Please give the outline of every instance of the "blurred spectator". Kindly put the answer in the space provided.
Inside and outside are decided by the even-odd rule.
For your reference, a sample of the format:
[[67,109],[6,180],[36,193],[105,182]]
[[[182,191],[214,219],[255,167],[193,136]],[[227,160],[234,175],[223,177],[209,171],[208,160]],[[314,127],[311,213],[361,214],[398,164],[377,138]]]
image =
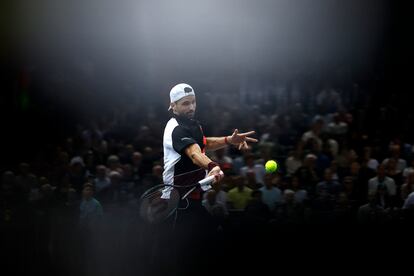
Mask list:
[[411,163],[410,167],[409,167],[405,169],[404,168],[403,174],[404,180],[406,180],[410,173],[414,172],[414,157],[411,161]]
[[295,192],[295,202],[304,204],[307,202],[308,198],[308,194],[306,190],[304,189],[303,188],[297,176],[293,176],[291,180],[291,182],[290,189]]
[[82,200],[80,204],[80,212],[79,223],[82,228],[92,229],[97,226],[97,224],[102,218],[103,214],[103,210],[101,205],[99,201],[94,198],[94,194],[93,185],[89,183],[86,183],[83,188],[82,193]]
[[264,225],[269,222],[270,216],[271,218],[271,213],[268,207],[262,200],[262,192],[259,190],[255,190],[251,191],[251,198],[245,208],[245,214],[246,222],[250,225],[255,225],[257,226]]
[[348,130],[348,126],[346,122],[341,121],[339,114],[335,114],[333,118],[333,122],[329,123],[327,127],[327,132],[335,137],[342,136],[346,134]]
[[255,183],[259,185],[263,185],[264,181],[263,179],[265,174],[265,170],[264,165],[260,164],[255,164],[254,161],[254,156],[253,154],[249,154],[245,156],[245,163],[246,165],[240,169],[240,173],[243,177],[247,177],[254,176],[255,182]]
[[93,185],[94,183],[96,193],[98,194],[103,190],[110,186],[110,180],[108,176],[107,175],[107,168],[103,165],[98,165],[96,169],[96,177],[93,182]]
[[287,188],[283,193],[283,203],[277,206],[276,211],[276,219],[279,224],[294,224],[292,225],[304,223],[305,216],[304,209],[304,204],[300,203],[295,200],[295,192]]
[[368,187],[368,192],[376,192],[378,188],[380,185],[386,187],[389,195],[392,196],[396,196],[397,190],[397,188],[393,179],[389,177],[386,176],[386,171],[384,165],[379,165],[377,171],[377,176],[369,180]]
[[[216,202],[222,205],[226,208],[226,212],[227,211],[228,197],[226,192],[222,190],[222,182],[217,182],[212,184],[212,190],[216,191],[215,192],[215,196],[214,194],[215,200]],[[206,200],[207,198],[207,193],[204,193],[203,195],[203,199]]]
[[410,193],[406,199],[402,208],[405,209],[413,209],[414,207],[414,192]]
[[264,203],[268,206],[269,210],[273,212],[278,204],[281,204],[283,199],[281,190],[278,188],[273,186],[272,178],[275,177],[271,174],[266,174],[264,178],[265,185],[259,189],[262,193],[261,196],[263,203]]
[[316,190],[317,195],[320,196],[321,194],[328,195],[332,198],[336,198],[338,195],[341,189],[341,185],[337,181],[333,180],[333,175],[331,170],[330,169],[326,169],[324,173],[324,181],[318,183]]
[[300,156],[300,152],[297,150],[295,151],[293,151],[289,152],[288,157],[285,162],[285,164],[287,176],[290,176],[294,174],[297,170],[299,168],[302,166],[302,161]]
[[85,165],[83,160],[80,156],[76,156],[71,159],[70,163],[69,180],[72,185],[73,188],[79,193],[81,193],[82,187],[86,180],[87,175],[86,174]]
[[116,155],[110,155],[107,160],[107,165],[109,172],[114,171],[120,169],[121,169],[121,164],[118,156]]
[[217,192],[213,189],[212,189],[208,191],[203,195],[204,198],[202,202],[202,204],[211,215],[215,218],[221,221],[225,219],[229,214],[226,205],[226,203],[223,204],[223,203],[217,200]]
[[134,152],[131,157],[133,170],[134,179],[136,180],[140,179],[143,175],[143,172],[141,164],[142,164],[142,154],[139,152]]
[[315,169],[317,157],[316,156],[312,154],[308,154],[305,158],[303,166],[302,166],[296,171],[295,175],[299,178],[299,183],[303,183],[304,187],[310,195],[314,195],[315,189],[319,179],[318,175]]
[[403,184],[403,180],[402,171],[399,171],[397,167],[397,163],[396,159],[392,158],[390,158],[386,164],[386,175],[394,180],[394,181],[398,188]]
[[358,211],[358,222],[361,224],[367,225],[372,224],[381,224],[386,222],[387,216],[385,211],[384,208],[379,205],[378,204],[376,193],[375,191],[370,191],[368,195],[368,203],[360,207]]
[[19,166],[20,173],[16,178],[16,184],[23,193],[27,195],[29,194],[32,187],[37,187],[37,179],[35,175],[30,172],[30,165],[26,163],[21,163]]
[[215,151],[213,157],[212,155],[212,160],[218,163],[222,169],[223,166],[232,166],[233,162],[232,158],[228,156],[226,152],[227,150],[227,148],[222,148]]
[[309,141],[309,139],[314,139],[319,147],[320,148],[322,148],[323,144],[322,140],[320,137],[322,130],[324,126],[324,120],[320,117],[318,117],[314,119],[314,121],[311,126],[311,129],[303,134],[302,137],[302,139],[303,143],[307,144]]
[[406,170],[407,165],[407,161],[401,158],[400,157],[401,153],[401,149],[399,145],[394,145],[390,146],[390,153],[391,157],[389,158],[387,158],[381,163],[386,166],[391,158],[395,159],[396,163],[396,168],[398,173],[403,172],[405,168]]
[[379,163],[376,159],[372,158],[372,148],[370,147],[365,147],[364,149],[364,153],[363,158],[365,163],[366,162],[368,168],[369,168],[376,171],[378,167]]
[[406,200],[406,199],[410,193],[414,192],[414,171],[409,174],[408,175],[406,182],[401,187],[401,198],[402,200]]
[[247,204],[251,198],[251,194],[252,190],[250,188],[246,187],[245,186],[246,179],[240,176],[236,176],[234,180],[236,187],[235,187],[228,192],[228,201],[229,199],[230,208],[235,209],[244,210],[247,205]]

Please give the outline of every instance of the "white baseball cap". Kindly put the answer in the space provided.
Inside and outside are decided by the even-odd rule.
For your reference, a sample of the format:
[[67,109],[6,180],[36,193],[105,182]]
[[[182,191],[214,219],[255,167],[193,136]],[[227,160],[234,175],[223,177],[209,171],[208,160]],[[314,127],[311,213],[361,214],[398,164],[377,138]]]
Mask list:
[[[174,103],[183,98],[190,95],[195,96],[194,89],[189,85],[185,83],[181,83],[176,85],[170,90],[170,103]],[[170,106],[168,110],[172,109],[171,108],[171,106]]]

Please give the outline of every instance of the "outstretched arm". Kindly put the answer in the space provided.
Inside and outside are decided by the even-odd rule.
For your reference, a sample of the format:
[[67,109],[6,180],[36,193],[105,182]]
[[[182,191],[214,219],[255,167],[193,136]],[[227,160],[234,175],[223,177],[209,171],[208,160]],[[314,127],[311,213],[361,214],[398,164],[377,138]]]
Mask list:
[[249,147],[247,143],[248,142],[258,142],[258,140],[253,138],[249,137],[255,133],[255,131],[251,131],[244,133],[238,133],[238,129],[236,129],[231,136],[219,137],[210,137],[206,138],[207,142],[206,146],[206,150],[211,150],[213,151],[224,147],[228,145],[233,145],[238,146],[239,151],[241,148],[248,149]]

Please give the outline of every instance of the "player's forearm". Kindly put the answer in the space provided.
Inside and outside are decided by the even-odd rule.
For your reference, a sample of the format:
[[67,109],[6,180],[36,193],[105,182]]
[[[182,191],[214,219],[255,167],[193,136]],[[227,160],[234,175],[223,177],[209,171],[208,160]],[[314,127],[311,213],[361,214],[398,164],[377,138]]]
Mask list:
[[190,157],[193,163],[198,166],[205,169],[208,169],[208,164],[212,162],[212,160],[204,154],[195,152],[196,153],[192,153]]
[[202,154],[200,147],[197,145],[199,144],[192,144],[187,148],[185,149],[185,153],[191,160],[194,164],[202,168],[210,170],[209,165],[210,163],[214,163],[210,158],[203,153]]
[[227,137],[210,137],[206,138],[207,143],[206,144],[206,150],[213,151],[224,147],[228,145],[229,145],[229,136],[225,136]]

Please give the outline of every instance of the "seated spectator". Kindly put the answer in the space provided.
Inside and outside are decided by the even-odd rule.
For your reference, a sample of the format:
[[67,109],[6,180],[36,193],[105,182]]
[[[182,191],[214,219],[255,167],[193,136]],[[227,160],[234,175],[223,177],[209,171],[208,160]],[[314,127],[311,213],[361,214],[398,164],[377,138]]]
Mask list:
[[16,183],[21,191],[25,194],[28,195],[32,187],[36,187],[37,185],[37,179],[35,175],[31,173],[30,169],[30,165],[26,163],[22,163],[19,165],[20,173],[16,178]]
[[363,159],[367,166],[369,168],[375,171],[377,170],[379,163],[376,159],[372,158],[372,148],[370,147],[366,147],[365,146],[364,151]]
[[276,211],[275,209],[276,219],[277,223],[282,224],[299,224],[304,222],[304,205],[295,201],[295,192],[287,188],[283,193],[283,203],[277,206]]
[[304,165],[299,168],[295,173],[295,176],[297,176],[299,180],[299,182],[303,184],[305,189],[308,193],[308,194],[312,196],[315,192],[315,188],[319,180],[319,178],[315,168],[316,164],[316,160],[317,158],[316,156],[312,154],[308,154],[305,158]]
[[398,145],[391,145],[390,148],[390,158],[386,158],[382,163],[383,165],[387,166],[387,164],[391,158],[395,159],[396,163],[396,169],[398,173],[404,171],[405,168],[406,170],[407,165],[407,161],[401,158],[400,159],[401,151],[400,146]]
[[358,222],[365,225],[368,224],[380,224],[385,223],[387,219],[387,215],[385,209],[379,205],[378,204],[376,191],[370,191],[368,195],[368,203],[360,207],[358,211]]
[[323,181],[317,184],[316,191],[317,196],[322,194],[328,195],[333,199],[337,197],[341,189],[341,185],[337,181],[333,180],[333,177],[332,172],[330,169],[326,169],[324,175],[324,181]]
[[223,204],[223,203],[217,200],[217,192],[213,189],[212,189],[208,191],[203,195],[204,198],[202,202],[202,204],[207,211],[213,216],[213,218],[220,220],[224,220],[229,214],[226,205],[226,203]]
[[84,228],[90,229],[95,226],[99,222],[103,215],[103,210],[101,205],[99,201],[94,198],[94,192],[93,185],[89,183],[85,183],[82,192],[82,200],[80,204],[80,213],[79,222],[81,227]]
[[251,199],[248,203],[245,208],[245,214],[246,222],[251,225],[262,225],[266,224],[269,220],[271,216],[271,213],[268,207],[262,200],[262,192],[259,190],[255,190],[251,192]]
[[385,167],[384,165],[379,165],[377,171],[377,176],[369,180],[368,185],[368,193],[372,192],[376,192],[379,185],[382,185],[386,187],[388,192],[390,196],[396,196],[397,192],[397,188],[395,183],[393,179],[389,177],[386,176],[386,172]]
[[409,167],[405,169],[404,168],[403,174],[404,180],[406,180],[411,172],[414,172],[414,157],[411,161],[411,163],[410,167]]
[[96,169],[96,177],[93,181],[93,185],[94,183],[96,193],[98,194],[103,190],[110,186],[110,180],[108,176],[107,175],[107,168],[103,165],[98,165]]
[[244,178],[240,176],[236,176],[234,180],[236,187],[235,187],[228,192],[228,198],[230,206],[233,209],[244,210],[251,198],[251,194],[252,190],[249,188],[245,186],[247,180]]
[[[225,207],[227,211],[228,197],[226,192],[222,190],[222,183],[221,181],[212,184],[212,190],[216,191],[215,192],[215,201],[225,206]],[[206,200],[207,198],[207,193],[204,193],[203,196],[203,200]]]
[[292,176],[297,170],[299,168],[302,166],[302,161],[300,157],[300,155],[298,151],[291,151],[288,155],[288,157],[285,162],[286,171],[286,175],[288,176]]
[[406,183],[404,183],[401,187],[401,199],[405,201],[407,199],[408,195],[412,193],[414,190],[414,171],[409,174],[408,174],[407,178]]
[[72,185],[72,186],[78,193],[79,194],[81,193],[82,187],[85,182],[87,178],[87,175],[84,162],[82,158],[80,156],[76,156],[71,159],[70,164],[69,176],[69,180]]
[[240,174],[244,177],[248,177],[249,174],[254,176],[256,184],[263,185],[264,181],[263,180],[265,173],[265,169],[263,164],[255,164],[254,161],[254,155],[252,154],[248,154],[245,158],[245,163],[246,165],[240,169]]
[[275,209],[277,205],[281,204],[283,199],[281,190],[277,187],[274,187],[273,184],[272,179],[273,181],[273,175],[271,174],[266,174],[264,178],[265,184],[264,186],[259,189],[261,192],[262,201],[268,206],[269,210],[273,212]]
[[340,115],[336,113],[333,118],[333,122],[329,123],[327,127],[327,132],[335,137],[340,136],[342,136],[346,134],[348,130],[348,126],[346,122],[341,121]]
[[295,192],[295,202],[304,204],[306,203],[308,199],[308,195],[306,190],[304,189],[303,188],[297,176],[293,176],[291,180],[290,189]]
[[386,175],[394,180],[394,181],[398,188],[399,186],[400,188],[403,183],[403,179],[402,172],[398,170],[397,166],[397,162],[394,158],[390,158],[386,164]]

